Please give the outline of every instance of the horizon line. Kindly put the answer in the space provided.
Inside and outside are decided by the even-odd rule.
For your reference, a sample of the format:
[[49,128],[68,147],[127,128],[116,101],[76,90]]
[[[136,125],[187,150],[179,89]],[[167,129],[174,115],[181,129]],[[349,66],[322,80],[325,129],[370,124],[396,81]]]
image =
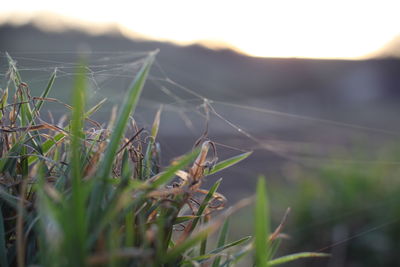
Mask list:
[[[91,22],[86,20],[73,18],[48,11],[33,12],[29,13],[25,12],[0,12],[0,26],[9,25],[19,27],[31,25],[44,32],[54,32],[61,33],[70,30],[80,31],[89,35],[106,35],[119,34],[127,39],[139,41],[149,41],[169,43],[183,47],[188,47],[198,45],[211,50],[218,51],[227,50],[247,57],[263,59],[297,59],[320,60],[331,60],[354,61],[370,60],[377,59],[394,58],[399,59],[395,56],[379,56],[379,52],[384,49],[371,52],[365,55],[356,57],[335,57],[283,56],[261,56],[243,51],[234,46],[224,42],[220,42],[212,40],[205,40],[181,41],[165,38],[158,38],[138,33],[119,23],[115,22]],[[58,21],[55,23],[53,18],[57,18]],[[52,23],[47,23],[52,19]]]

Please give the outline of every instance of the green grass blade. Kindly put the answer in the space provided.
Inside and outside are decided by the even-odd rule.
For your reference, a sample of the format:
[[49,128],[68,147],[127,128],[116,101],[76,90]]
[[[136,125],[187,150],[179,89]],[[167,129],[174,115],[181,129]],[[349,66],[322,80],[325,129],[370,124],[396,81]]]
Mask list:
[[18,157],[22,155],[24,150],[23,151],[23,146],[20,142],[16,142],[12,147],[7,153],[7,154],[0,158],[0,173],[8,173],[13,176],[16,175],[16,167],[18,159]]
[[[8,86],[6,89],[2,90],[2,95],[0,101],[0,109],[3,110],[6,105],[7,107],[8,101],[9,91]],[[3,117],[3,112],[0,112],[0,119],[4,118]]]
[[[229,219],[226,219],[219,234],[217,246],[220,247],[224,246],[226,242],[227,238],[227,236],[229,228]],[[213,267],[218,267],[220,264],[221,258],[222,257],[218,256],[214,259],[212,266]]]
[[216,173],[232,166],[245,159],[253,153],[251,152],[247,152],[230,158],[225,160],[218,163],[208,172],[205,174],[208,175],[214,174]]
[[[59,141],[66,136],[62,133],[57,133],[52,139],[48,139],[41,144],[41,152],[44,156],[48,151],[49,153],[50,149],[54,147],[58,141]],[[36,162],[39,158],[38,156],[30,156],[28,159],[28,164],[31,165]]]
[[84,121],[83,117],[85,102],[86,80],[85,67],[81,66],[78,71],[78,74],[76,78],[74,90],[73,95],[73,104],[71,126],[71,156],[70,160],[71,164],[71,171],[74,182],[80,183],[81,175],[82,161],[81,163],[82,148],[81,150],[82,143],[81,139],[83,135],[83,127]]
[[282,242],[282,239],[277,239],[272,242],[270,242],[270,258],[273,258],[275,255],[279,250],[280,246]]
[[98,218],[97,218],[101,211],[98,207],[102,201],[106,201],[105,196],[106,187],[105,189],[106,179],[108,179],[111,173],[114,162],[115,156],[126,129],[131,113],[133,113],[135,109],[143,88],[155,56],[155,53],[151,53],[142,66],[135,78],[125,97],[116,122],[114,126],[110,140],[105,152],[103,158],[99,164],[100,168],[97,174],[99,179],[96,179],[90,201],[89,210],[90,222],[95,225]]
[[[215,222],[213,223],[209,223],[201,230],[197,233],[189,237],[184,241],[173,248],[170,252],[167,257],[168,261],[174,258],[178,257],[179,254],[184,252],[198,243],[203,241],[207,239],[208,235],[215,231],[216,226],[220,224]],[[200,217],[203,213],[206,207],[214,194],[218,188],[220,184],[222,179],[219,179],[211,188],[200,206],[198,211],[196,215],[197,216],[193,221],[191,227],[191,231],[194,229],[198,222]]]
[[[30,97],[28,91],[29,90],[23,82],[15,61],[14,61],[10,55],[6,51],[6,56],[8,60],[10,72],[10,76],[14,84],[16,92],[16,95],[21,103],[20,107],[20,111],[18,115],[19,120],[21,124],[21,126],[25,127],[30,125],[34,125],[34,115],[31,109],[30,102]],[[38,151],[41,151],[41,147],[38,145],[39,137],[32,138],[32,133],[31,132],[27,132],[19,138],[23,141],[27,135],[30,138],[33,145]],[[22,169],[22,175],[26,176],[28,169],[28,164],[29,166],[28,160],[24,158],[21,163]],[[22,147],[21,155],[26,154],[26,147]],[[33,135],[37,135],[36,130]],[[17,94],[18,90],[20,92]]]
[[251,236],[247,236],[245,237],[240,239],[227,244],[217,248],[209,252],[211,254],[217,254],[229,248],[240,245],[246,242],[251,239]]
[[154,60],[155,55],[153,52],[147,59],[138,73],[126,95],[118,116],[117,121],[112,132],[109,145],[108,145],[103,159],[101,164],[101,168],[99,172],[99,176],[103,179],[107,178],[110,175],[116,152],[117,152],[120,142],[123,136],[129,120],[129,117],[134,111],[148,75],[150,68]]
[[44,103],[44,102],[42,99],[47,97],[49,95],[50,91],[52,88],[54,84],[56,77],[57,72],[57,68],[55,68],[51,76],[45,89],[41,95],[40,98],[42,98],[36,104],[34,109],[36,113],[40,111]]
[[145,155],[144,160],[144,172],[142,176],[145,179],[150,177],[153,165],[152,162],[152,157],[154,144],[158,133],[160,123],[160,119],[162,108],[160,108],[157,112],[152,126],[151,133]]
[[268,207],[265,181],[265,177],[260,177],[258,180],[256,196],[255,211],[254,223],[255,235],[255,243],[254,241],[255,249],[255,260],[256,266],[260,267],[264,267],[268,266],[269,254],[268,246],[267,241],[269,234],[270,229],[269,222],[269,212]]
[[180,216],[176,218],[175,219],[173,223],[174,225],[177,224],[178,224],[192,220],[195,218],[196,218],[196,216],[190,215],[186,216]]
[[217,190],[220,184],[221,184],[222,178],[221,178],[216,182],[215,182],[213,186],[210,189],[202,202],[199,207],[196,216],[197,216],[193,221],[191,226],[191,230],[195,229],[195,228],[203,213],[210,201],[213,196]]
[[0,199],[5,202],[9,205],[15,209],[17,209],[18,205],[18,203],[19,197],[17,197],[13,195],[8,192],[2,187],[0,187]]
[[131,204],[139,201],[139,199],[132,200],[131,197],[132,194],[130,188],[124,188],[119,191],[110,201],[107,206],[97,218],[95,226],[91,228],[91,233],[87,241],[87,242],[91,247],[98,238],[101,233],[105,229],[107,225],[118,219],[115,219],[123,214],[123,209],[131,205]]
[[203,240],[214,230],[212,224],[211,226],[204,228],[197,233],[187,238],[186,240],[179,244],[176,244],[168,253],[165,260],[166,262],[170,262],[177,259],[180,255],[202,241]]
[[275,259],[271,260],[268,262],[269,266],[274,266],[286,263],[303,258],[307,258],[324,257],[330,257],[330,254],[323,253],[307,252],[303,252],[301,253],[297,253],[280,257]]
[[28,94],[25,89],[27,88],[22,87],[22,79],[20,74],[16,65],[16,61],[14,61],[10,55],[6,52],[6,57],[7,57],[11,72],[11,76],[13,80],[15,87],[16,90],[21,87],[22,88],[21,93],[19,96],[19,100],[23,103],[20,106],[20,117],[21,125],[23,126],[27,126],[31,123],[33,122],[33,116],[32,111],[28,102],[29,99]]
[[86,240],[86,229],[87,225],[86,220],[86,208],[85,204],[86,198],[82,183],[82,162],[81,158],[82,152],[82,141],[84,120],[83,116],[85,103],[86,81],[86,76],[85,67],[81,66],[78,71],[75,83],[73,98],[73,105],[71,127],[71,148],[70,161],[71,170],[70,170],[72,185],[70,205],[68,209],[69,216],[74,219],[70,221],[71,227],[68,227],[68,240],[70,240],[71,244],[69,244],[71,251],[70,257],[71,256],[75,257],[70,261],[76,266],[83,266],[86,258],[86,248],[85,244]]
[[66,136],[62,133],[58,133],[51,139],[46,140],[43,144],[42,147],[43,152],[44,154],[48,152],[55,144],[63,138]]
[[[65,137],[65,134],[61,133],[57,133],[52,139],[48,139],[41,144],[41,152],[42,152],[44,156],[49,150],[55,146],[58,141]],[[90,109],[90,110],[86,112],[84,118],[88,118],[102,106],[106,100],[107,99],[104,99],[101,101]],[[34,156],[30,156],[28,160],[28,164],[30,165],[34,163],[38,160],[38,157]],[[68,129],[70,125],[69,124],[64,127],[64,129]]]
[[[233,255],[232,255],[221,265],[220,266],[222,267],[231,266],[231,264],[233,264],[237,262],[251,252],[252,248],[251,244],[244,246],[241,250],[237,252]],[[253,266],[257,266],[257,267],[259,266],[255,265]]]
[[[207,236],[201,241],[199,255],[202,256],[200,255],[205,255],[206,253],[208,238],[208,236]],[[207,218],[204,218],[203,221],[203,223],[207,223],[208,222]]]
[[151,133],[151,138],[152,136],[153,142],[155,140],[158,134],[160,122],[161,115],[162,109],[162,107],[160,107],[157,112],[155,118],[153,122]]
[[183,169],[184,168],[192,162],[193,162],[198,155],[200,151],[198,148],[189,153],[184,156],[175,164],[170,166],[167,170],[160,174],[160,175],[156,180],[152,182],[151,186],[152,188],[156,188],[169,182],[169,181],[175,177],[175,173],[179,170]]
[[[251,236],[246,236],[248,237],[245,237],[227,244],[217,248],[213,250],[206,254],[201,255],[197,257],[192,258],[187,262],[196,261],[199,263],[200,263],[210,258],[214,257],[225,250],[230,248],[233,247],[238,246],[250,240],[251,238]],[[220,265],[216,265],[214,266],[218,266]]]
[[[47,97],[54,83],[56,78],[57,69],[56,67],[52,74],[45,89],[42,93],[40,98],[37,103],[36,103],[32,112],[32,117],[30,122],[28,123],[33,124],[34,124],[37,117],[44,103],[43,99]],[[41,144],[41,139],[38,131],[33,131],[32,135],[36,137],[32,140],[35,145],[40,153],[43,154]],[[33,160],[29,156],[27,165],[29,166],[32,162],[31,161]]]
[[[49,195],[45,190],[46,181],[45,180],[45,168],[43,163],[39,162],[37,166],[38,167],[37,184],[35,185],[37,196],[36,204],[39,221],[36,229],[39,234],[38,239],[39,246],[50,248],[48,249],[38,250],[38,257],[42,266],[55,266],[56,259],[57,255],[61,259],[59,252],[60,248],[60,241],[52,236],[62,236],[61,226],[63,222],[61,214],[64,212],[63,206],[59,203],[65,203],[65,200],[62,194],[58,193],[57,195],[62,198],[56,200]],[[54,246],[55,243],[59,246]],[[65,251],[63,251],[64,255]]]
[[98,104],[97,104],[90,109],[85,114],[85,118],[88,118],[89,117],[100,109],[103,104],[107,101],[107,98],[102,99]]
[[126,247],[130,247],[134,245],[135,238],[134,231],[134,226],[133,228],[134,222],[134,215],[133,211],[131,211],[127,213],[125,217],[125,245]]

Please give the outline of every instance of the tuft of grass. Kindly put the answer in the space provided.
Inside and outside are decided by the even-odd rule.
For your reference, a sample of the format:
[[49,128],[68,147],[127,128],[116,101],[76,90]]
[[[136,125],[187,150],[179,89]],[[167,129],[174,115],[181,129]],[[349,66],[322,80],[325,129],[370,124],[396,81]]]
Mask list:
[[[307,256],[321,256],[314,254],[296,254],[272,260],[281,227],[270,236],[268,206],[264,179],[260,179],[257,188],[254,237],[249,236],[229,242],[228,220],[231,213],[249,203],[245,200],[224,211],[225,198],[217,192],[221,180],[216,181],[210,189],[201,188],[204,178],[240,162],[249,156],[250,152],[217,163],[213,168],[209,169],[206,161],[209,148],[215,146],[209,140],[174,161],[168,166],[160,168],[160,154],[157,137],[162,115],[161,109],[156,113],[146,149],[142,143],[143,130],[126,131],[138,101],[156,53],[151,53],[144,61],[128,90],[115,121],[111,120],[110,125],[104,128],[89,118],[106,100],[90,108],[86,107],[86,69],[83,64],[78,68],[71,103],[71,113],[69,121],[62,127],[44,122],[39,113],[46,101],[59,102],[47,97],[55,82],[56,70],[51,74],[48,84],[40,97],[32,97],[17,68],[16,62],[7,54],[10,66],[6,89],[1,89],[0,114],[0,266],[159,266],[196,266],[200,264],[216,266],[227,266],[237,262],[251,252],[255,253],[255,265],[260,266],[274,265]],[[215,245],[212,237],[220,229],[218,241]]]

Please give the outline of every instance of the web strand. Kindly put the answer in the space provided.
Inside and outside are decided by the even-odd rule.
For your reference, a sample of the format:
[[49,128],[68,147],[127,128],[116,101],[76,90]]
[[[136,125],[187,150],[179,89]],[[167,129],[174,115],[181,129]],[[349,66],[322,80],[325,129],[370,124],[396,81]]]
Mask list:
[[[155,110],[163,104],[165,112],[177,115],[183,122],[186,128],[192,136],[199,137],[204,130],[204,123],[210,121],[207,125],[207,133],[211,135],[217,131],[211,121],[217,121],[217,125],[223,124],[229,128],[228,133],[234,136],[238,135],[253,143],[242,145],[237,142],[233,144],[225,140],[215,142],[217,146],[236,152],[246,152],[252,150],[259,150],[274,154],[283,159],[303,164],[307,164],[311,162],[317,162],[316,166],[320,165],[322,160],[328,163],[337,162],[341,164],[382,164],[398,166],[400,162],[395,160],[385,159],[370,160],[360,159],[347,159],[321,156],[317,149],[322,146],[327,146],[316,141],[287,141],[274,138],[257,137],[258,133],[254,133],[240,122],[236,122],[232,114],[225,115],[218,109],[224,107],[243,112],[254,112],[260,117],[267,115],[284,120],[300,121],[354,131],[364,134],[374,134],[383,139],[390,138],[397,139],[400,133],[387,129],[374,128],[362,125],[295,114],[264,108],[246,105],[227,100],[225,101],[211,99],[195,90],[181,84],[168,76],[161,63],[156,60],[154,67],[157,73],[151,73],[149,79],[152,89],[164,97],[163,101],[145,96],[141,105]],[[101,98],[108,98],[108,102],[113,105],[118,105],[120,102],[113,90],[112,83],[121,83],[121,87],[126,87],[139,69],[147,52],[95,52],[87,54],[88,60],[87,72],[93,94]],[[52,71],[57,68],[58,72],[57,79],[67,79],[71,82],[76,73],[78,63],[59,60],[52,60],[42,59],[45,54],[76,56],[75,51],[61,51],[59,52],[22,52],[12,55],[18,62],[19,70],[24,73],[40,73],[40,79],[37,74],[26,82],[37,84],[47,82]],[[382,223],[318,250],[325,251],[398,222],[398,218]],[[1,54],[2,64],[1,69],[6,71],[0,73],[1,78],[6,76],[7,65],[5,56]],[[237,170],[249,176],[253,172],[246,170]],[[306,146],[311,151],[305,156]],[[357,212],[353,210],[349,212],[353,214]],[[207,112],[203,108],[207,106]],[[147,121],[149,126],[151,121]],[[168,148],[173,151],[173,147]]]

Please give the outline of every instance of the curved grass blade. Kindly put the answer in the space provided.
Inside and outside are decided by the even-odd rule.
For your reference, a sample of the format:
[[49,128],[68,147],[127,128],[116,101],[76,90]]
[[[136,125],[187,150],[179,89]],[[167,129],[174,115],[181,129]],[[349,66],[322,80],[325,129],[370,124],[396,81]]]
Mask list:
[[212,187],[211,187],[203,201],[199,207],[196,215],[197,217],[195,218],[190,226],[190,232],[194,230],[195,228],[203,213],[210,201],[213,195],[214,195],[218,188],[222,180],[222,178],[220,178],[217,182],[216,181]]
[[251,236],[247,236],[245,237],[240,239],[227,244],[217,248],[209,252],[211,254],[217,254],[227,249],[232,247],[237,246],[246,242],[252,238]]
[[[222,267],[231,266],[231,264],[233,264],[237,262],[251,252],[252,248],[252,244],[247,244],[249,245],[244,246],[241,250],[236,253],[228,258],[222,265],[219,266]],[[253,266],[258,266],[256,265],[255,265]]]
[[215,226],[211,225],[208,225],[208,227],[206,227],[201,230],[197,233],[191,236],[181,243],[176,245],[169,251],[168,252],[165,259],[165,262],[171,262],[175,260],[180,257],[180,255],[202,241],[203,240],[211,233],[215,230]]
[[74,91],[73,94],[73,105],[71,125],[71,159],[70,157],[71,164],[71,168],[73,179],[73,181],[76,180],[76,182],[80,181],[82,170],[82,163],[80,159],[82,154],[81,147],[81,139],[83,135],[83,128],[84,120],[83,116],[85,103],[86,79],[85,69],[82,65],[78,70],[78,74],[76,78]]
[[41,95],[39,100],[38,101],[35,106],[34,112],[37,114],[41,109],[44,103],[44,102],[42,99],[48,98],[47,97],[50,91],[54,84],[56,77],[57,72],[57,68],[55,68],[52,74],[49,79],[48,83],[45,89]]
[[69,200],[67,214],[75,219],[70,221],[71,225],[67,230],[73,229],[73,231],[68,231],[68,237],[65,241],[68,246],[72,264],[76,266],[83,266],[86,258],[86,246],[85,246],[87,235],[86,205],[85,204],[87,195],[83,187],[82,182],[82,141],[84,121],[84,113],[86,86],[86,75],[85,68],[82,64],[78,70],[78,74],[76,78],[73,96],[73,101],[74,107],[72,111],[71,132],[71,145],[70,164],[71,168],[70,173],[72,182],[71,199]]
[[268,262],[270,254],[267,242],[267,238],[269,235],[270,228],[269,223],[269,215],[265,185],[265,178],[261,176],[258,180],[256,197],[254,222],[255,236],[255,243],[254,241],[255,249],[255,260],[256,266],[261,267],[265,267],[269,266]]
[[[21,90],[20,93],[19,97],[22,104],[20,106],[20,117],[21,125],[23,126],[27,126],[31,123],[33,122],[33,118],[32,111],[29,104],[29,98],[28,94],[26,90]],[[21,76],[16,65],[16,61],[6,52],[6,56],[8,60],[9,65],[12,79],[16,90],[26,87],[26,85],[22,86],[23,84]]]
[[111,135],[110,142],[106,149],[104,157],[102,161],[101,168],[99,172],[99,176],[103,179],[107,178],[111,172],[111,171],[115,156],[119,146],[121,138],[122,138],[128,123],[129,117],[134,111],[148,75],[151,66],[154,60],[155,53],[151,53],[146,60],[133,82],[125,97],[124,96],[124,101],[118,115],[117,120]]
[[16,177],[13,175],[16,175],[16,170],[17,162],[21,155],[23,155],[24,149],[23,151],[23,146],[18,140],[11,148],[7,153],[7,154],[0,158],[0,173],[9,173],[11,176]]
[[[48,95],[55,81],[56,76],[57,72],[57,68],[55,68],[50,78],[46,87],[37,103],[36,103],[32,112],[32,117],[30,122],[29,123],[34,125],[35,124],[35,120],[39,114],[44,102],[43,99],[47,98]],[[35,144],[38,150],[41,154],[43,154],[41,145],[41,139],[38,131],[34,131],[32,134],[34,137],[33,143]],[[28,159],[28,167],[30,164],[31,157],[28,158]]]
[[[197,217],[197,221],[202,215],[206,209],[213,196],[217,190],[222,180],[222,178],[220,178],[212,187],[208,192],[206,196],[200,206],[197,213],[198,219]],[[208,236],[202,242],[200,248],[200,255],[202,255],[206,254],[206,249]],[[207,223],[208,221],[208,217],[206,216],[204,217],[203,218],[203,223]],[[192,229],[194,228],[193,226]]]
[[[219,236],[217,246],[220,247],[224,246],[226,241],[229,228],[229,219],[226,219],[219,234]],[[213,267],[218,267],[220,264],[221,257],[219,256],[217,256],[214,260],[212,266]]]
[[172,165],[165,171],[158,176],[151,184],[151,188],[156,188],[167,183],[172,179],[174,178],[177,171],[182,169],[191,163],[198,155],[200,151],[198,148],[189,153],[182,157],[176,164]]
[[177,224],[178,224],[192,220],[195,218],[196,218],[196,216],[190,215],[186,216],[182,216],[176,217],[173,223],[174,225]]
[[[52,139],[48,139],[42,143],[40,147],[41,149],[42,154],[44,155],[60,141],[67,136],[63,133],[57,133]],[[106,99],[104,99],[101,101],[90,109],[90,110],[86,112],[84,118],[86,119],[88,118],[95,112],[105,103]],[[38,160],[38,156],[30,156],[28,160],[28,164],[30,165],[34,163]],[[62,130],[68,129],[70,125],[68,124]]]
[[[37,225],[38,237],[38,242],[41,247],[49,247],[58,242],[54,236],[60,236],[64,233],[61,230],[61,226],[64,221],[62,215],[64,211],[64,207],[59,203],[66,203],[64,198],[59,199],[52,197],[53,193],[46,192],[45,169],[42,162],[38,162],[38,178],[37,183],[35,186],[37,194],[37,198],[36,202],[39,221]],[[38,250],[38,257],[42,266],[55,266],[55,258],[59,255],[55,245],[54,249],[42,250]],[[57,195],[63,197],[57,191]],[[49,229],[50,224],[51,228]]]
[[98,103],[90,109],[85,113],[85,118],[88,118],[89,117],[94,113],[100,109],[103,104],[107,101],[107,98],[102,99],[99,103]]
[[[7,86],[3,91],[2,89],[2,95],[0,101],[0,110],[3,110],[6,105],[7,107],[9,92],[9,90]],[[3,112],[0,112],[0,119],[4,118],[3,117]]]
[[230,158],[220,162],[215,165],[210,171],[206,172],[206,175],[211,175],[230,167],[239,162],[245,159],[253,153],[251,152],[247,152]]
[[303,258],[324,257],[330,257],[330,254],[323,253],[307,252],[303,252],[301,253],[297,253],[280,257],[269,261],[268,264],[270,266],[274,266],[286,263]]
[[116,221],[116,218],[122,215],[123,210],[127,207],[131,206],[132,204],[140,201],[140,199],[131,199],[132,192],[131,188],[127,187],[128,188],[122,188],[121,186],[121,190],[119,190],[118,194],[115,194],[114,198],[109,201],[108,205],[104,209],[101,214],[96,217],[97,220],[93,227],[90,229],[90,233],[89,237],[86,242],[90,248],[98,238],[105,227],[114,221]]
[[99,164],[100,168],[97,174],[98,179],[95,180],[90,200],[88,211],[91,224],[95,225],[101,212],[100,206],[102,201],[106,201],[105,194],[106,196],[106,181],[110,176],[115,157],[121,140],[125,132],[131,113],[133,113],[135,109],[143,88],[155,56],[157,52],[153,52],[148,57],[139,71],[126,95],[115,124],[113,128],[111,137],[103,158]]
[[[194,261],[198,261],[196,262],[200,263],[204,261],[213,257],[215,257],[220,253],[227,249],[240,245],[246,242],[251,239],[251,236],[246,236],[248,237],[245,237],[227,244],[217,248],[213,250],[206,254],[196,257],[182,263],[188,263]],[[220,265],[215,265],[218,266]]]
[[152,167],[152,155],[153,149],[158,132],[160,123],[160,119],[162,108],[162,106],[157,112],[152,126],[151,133],[151,134],[144,159],[144,168],[143,170],[144,172],[142,176],[145,179],[150,177],[153,168]]
[[[22,127],[26,127],[30,125],[34,125],[34,116],[31,109],[30,102],[29,88],[22,80],[21,76],[18,69],[16,65],[16,61],[14,61],[10,55],[6,51],[6,56],[9,64],[10,76],[14,84],[16,95],[21,103],[19,106],[20,110],[18,117]],[[32,143],[39,152],[41,149],[37,142],[36,138],[32,138],[32,133],[27,132],[21,136],[19,140],[24,140],[27,135],[31,139]],[[21,161],[22,176],[26,177],[28,173],[28,160],[24,157]],[[25,155],[27,153],[27,149],[23,146],[21,150],[21,155]]]
[[[165,258],[165,262],[169,263],[178,260],[181,256],[181,254],[186,253],[193,247],[204,240],[211,234],[218,230],[220,226],[224,223],[224,219],[225,221],[228,215],[229,217],[235,209],[233,208],[227,211],[218,218],[214,219],[213,221],[209,222],[201,227],[197,232],[190,235],[186,237],[179,242],[169,250]],[[248,204],[248,200],[242,200],[236,205],[236,209]]]

